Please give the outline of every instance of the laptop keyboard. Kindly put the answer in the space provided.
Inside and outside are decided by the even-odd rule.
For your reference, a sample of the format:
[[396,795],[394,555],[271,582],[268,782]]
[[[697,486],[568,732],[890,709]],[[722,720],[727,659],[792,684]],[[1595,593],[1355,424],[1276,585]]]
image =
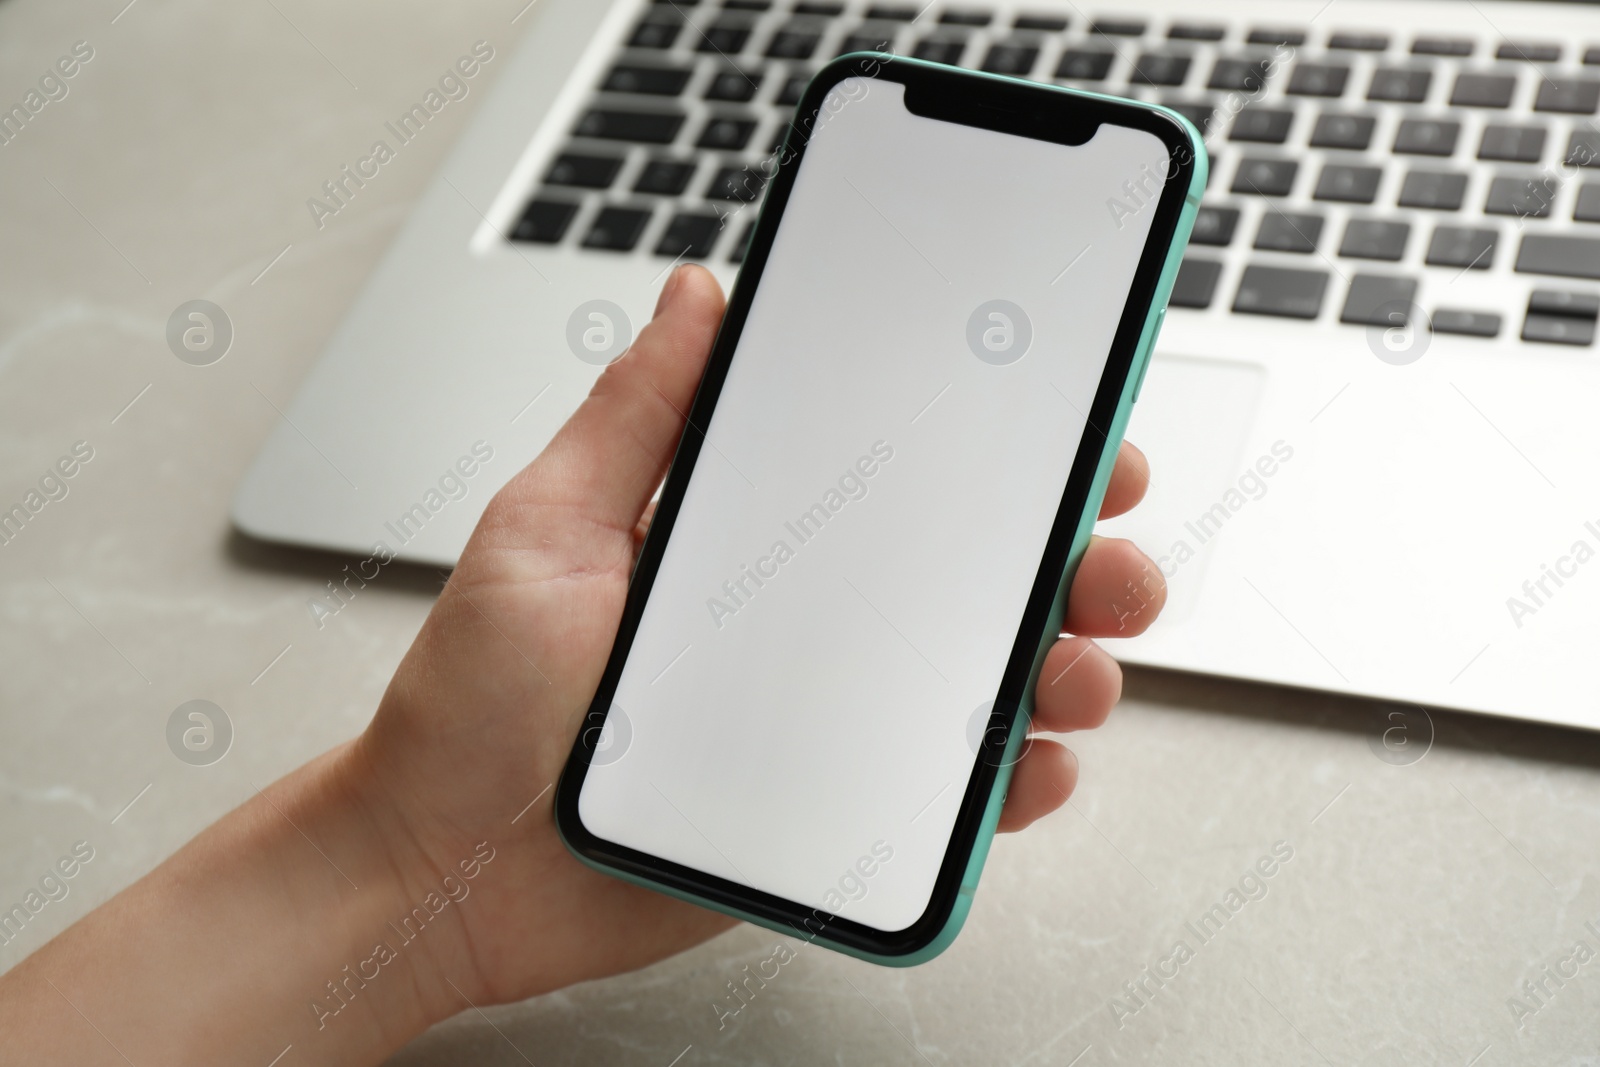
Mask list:
[[[1512,328],[1527,342],[1593,345],[1600,300],[1600,238],[1600,48],[1574,42],[1340,30],[1330,26],[1241,25],[1195,19],[1086,18],[984,7],[756,0],[664,0],[644,5],[509,235],[513,241],[570,246],[597,254],[740,262],[772,158],[805,85],[821,63],[849,51],[882,51],[1155,101],[1184,113],[1205,133],[1212,163],[1209,186],[1170,303],[1174,308],[1309,321],[1326,315],[1354,325],[1395,326],[1394,307],[1416,307],[1421,290],[1432,331],[1490,338]],[[1538,280],[1524,306],[1484,308],[1476,297],[1450,297],[1455,278],[1494,269]]]

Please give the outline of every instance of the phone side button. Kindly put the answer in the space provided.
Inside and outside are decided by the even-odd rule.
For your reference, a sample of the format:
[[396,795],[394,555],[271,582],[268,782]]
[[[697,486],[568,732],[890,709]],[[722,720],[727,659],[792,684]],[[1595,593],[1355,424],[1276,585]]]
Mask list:
[[1162,308],[1157,317],[1150,343],[1145,353],[1144,360],[1139,372],[1139,377],[1133,393],[1132,402],[1137,403],[1152,359],[1155,344],[1158,339],[1165,317],[1166,309]]

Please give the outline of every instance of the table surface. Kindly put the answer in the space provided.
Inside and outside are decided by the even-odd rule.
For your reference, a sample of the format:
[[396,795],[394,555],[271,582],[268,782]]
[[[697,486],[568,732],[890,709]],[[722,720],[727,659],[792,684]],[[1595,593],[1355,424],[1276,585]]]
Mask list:
[[[8,506],[79,439],[95,457],[0,555],[0,905],[17,901],[74,841],[95,847],[94,863],[0,955],[4,969],[150,868],[254,789],[362,728],[439,587],[434,573],[395,571],[318,631],[305,604],[345,560],[255,544],[230,532],[229,496],[276,418],[308,368],[459,131],[466,109],[453,108],[320,233],[304,207],[329,173],[473,40],[513,41],[522,0],[231,3],[13,0],[0,6],[0,95],[8,104],[76,41],[90,41],[95,56],[12,144],[0,147],[0,503]],[[1076,740],[1083,781],[1071,805],[1022,836],[998,840],[966,931],[943,957],[913,970],[885,970],[816,949],[805,950],[737,1016],[718,1026],[728,982],[771,953],[775,935],[748,927],[647,970],[442,1024],[396,1056],[394,1064],[643,1063],[807,1064],[1600,1064],[1600,963],[1572,963],[1578,941],[1599,950],[1600,738],[1441,712],[1410,760],[1383,759],[1384,708],[1332,696],[1137,669],[1110,725]],[[224,306],[237,332],[230,356],[199,375],[168,352],[164,324],[177,305],[198,297]],[[195,697],[216,701],[235,722],[234,748],[220,764],[193,768],[173,759],[164,735],[171,710]],[[1208,937],[1191,928],[1243,882],[1249,894]],[[1293,856],[1261,883],[1245,877],[1274,847]],[[1402,591],[1373,611],[1406,610]]]

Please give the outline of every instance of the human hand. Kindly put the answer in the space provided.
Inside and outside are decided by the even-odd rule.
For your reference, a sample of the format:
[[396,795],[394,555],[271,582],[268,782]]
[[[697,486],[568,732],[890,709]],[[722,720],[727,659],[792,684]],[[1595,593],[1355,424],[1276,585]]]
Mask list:
[[[231,1058],[341,1065],[376,1063],[432,1024],[472,1006],[511,1001],[650,963],[715,935],[734,920],[592,871],[567,853],[553,825],[551,793],[607,662],[654,491],[667,468],[723,311],[722,297],[709,273],[690,266],[669,278],[653,321],[626,355],[602,374],[589,398],[545,451],[494,498],[364,734],[273,783],[0,978],[0,1062],[203,1064]],[[1140,632],[1159,611],[1166,591],[1158,570],[1127,541],[1094,540],[1074,576],[1063,638],[1049,651],[1037,695],[1034,728],[1055,733],[1099,725],[1120,694],[1120,670],[1092,638]],[[1077,762],[1063,745],[1038,738],[1016,765],[1000,828],[1016,831],[1065,802],[1076,782]],[[1142,455],[1124,445],[1101,514],[1125,512],[1143,495],[1147,477]]]
[[[433,948],[455,991],[440,989],[441,1004],[506,1002],[639,967],[703,941],[735,923],[727,917],[597,873],[572,858],[558,837],[552,814],[553,789],[607,663],[652,499],[670,462],[722,315],[724,303],[715,279],[700,267],[683,267],[668,279],[652,321],[625,356],[602,373],[590,396],[543,453],[495,496],[351,758],[389,813],[381,818],[396,864],[419,889],[436,886],[479,841],[490,841],[497,858],[473,883],[471,901],[449,912],[448,943]],[[1092,639],[1137,634],[1158,614],[1166,592],[1159,570],[1127,541],[1094,539],[1071,586],[1065,636],[1047,655],[1036,701],[1034,729],[1058,733],[1100,725],[1120,695],[1121,669]],[[1077,782],[1077,760],[1058,742],[1035,738],[1016,767],[999,828],[1017,831],[1065,802]],[[1124,513],[1142,498],[1149,476],[1141,453],[1124,444],[1100,515]],[[1125,601],[1137,585],[1141,610],[1130,614]]]

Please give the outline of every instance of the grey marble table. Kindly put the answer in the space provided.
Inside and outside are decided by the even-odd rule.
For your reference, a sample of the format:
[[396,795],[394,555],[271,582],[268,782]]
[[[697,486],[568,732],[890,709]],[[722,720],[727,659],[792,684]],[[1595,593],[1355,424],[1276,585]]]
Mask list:
[[[467,109],[447,116],[319,233],[304,206],[334,164],[472,39],[512,39],[521,0],[371,3],[12,0],[0,4],[0,99],[8,104],[80,40],[94,55],[0,156],[0,501],[9,507],[81,440],[94,454],[0,555],[0,905],[16,902],[75,841],[90,842],[96,858],[0,955],[7,969],[266,782],[361,728],[439,587],[433,572],[397,570],[319,630],[305,602],[345,561],[254,544],[229,532],[227,502],[247,463],[294,389],[445,152]],[[1137,670],[1109,726],[1076,742],[1084,773],[1074,802],[1024,836],[998,841],[968,928],[945,956],[916,970],[888,971],[807,948],[735,1016],[725,1019],[727,983],[772,952],[773,934],[745,928],[649,970],[445,1023],[396,1056],[394,1063],[751,1064],[1600,1064],[1600,962],[1574,962],[1578,942],[1600,950],[1600,738],[1441,712],[1421,760],[1382,759],[1383,709],[1349,699]],[[235,351],[202,376],[173,358],[163,336],[170,312],[200,296],[226,306],[236,329]],[[227,708],[237,730],[228,759],[206,768],[174,760],[164,734],[173,708],[200,697]]]

